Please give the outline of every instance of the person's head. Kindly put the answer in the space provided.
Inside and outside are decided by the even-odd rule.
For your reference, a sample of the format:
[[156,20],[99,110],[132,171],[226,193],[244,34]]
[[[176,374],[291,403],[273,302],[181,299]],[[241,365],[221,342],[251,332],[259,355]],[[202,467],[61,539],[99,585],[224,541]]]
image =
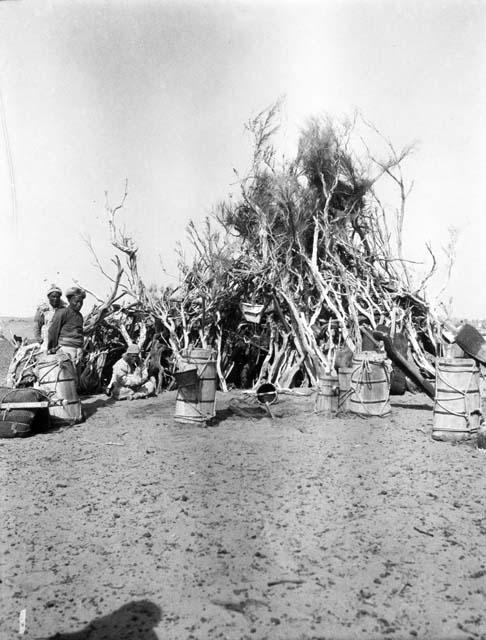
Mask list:
[[140,354],[140,350],[138,346],[133,344],[129,345],[123,357],[130,364],[135,364],[139,359]]
[[61,304],[61,300],[62,292],[60,288],[53,284],[52,284],[47,292],[47,297],[51,306],[54,308],[58,308]]
[[75,311],[80,311],[83,305],[84,299],[86,297],[86,293],[78,287],[72,287],[67,290],[65,295],[68,301],[69,306]]

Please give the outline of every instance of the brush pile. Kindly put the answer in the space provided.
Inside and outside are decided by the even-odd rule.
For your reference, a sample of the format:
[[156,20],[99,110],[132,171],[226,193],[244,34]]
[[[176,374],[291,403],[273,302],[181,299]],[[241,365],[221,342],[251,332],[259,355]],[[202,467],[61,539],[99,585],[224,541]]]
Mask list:
[[[180,258],[180,280],[177,287],[148,288],[139,277],[136,246],[131,238],[118,229],[116,214],[124,206],[127,190],[119,206],[107,209],[111,243],[116,251],[114,276],[101,269],[112,282],[112,292],[106,300],[100,300],[86,318],[86,370],[94,375],[85,385],[91,389],[109,376],[110,368],[129,343],[136,342],[143,350],[153,374],[160,370],[159,387],[170,387],[173,383],[171,372],[185,349],[198,346],[215,348],[220,386],[224,390],[230,385],[247,387],[269,381],[281,388],[317,385],[320,377],[333,369],[339,349],[360,350],[362,346],[362,327],[387,329],[392,334],[403,333],[409,342],[409,355],[424,375],[433,375],[441,328],[426,300],[423,287],[435,268],[435,259],[430,274],[415,287],[402,251],[402,229],[408,190],[400,168],[411,148],[398,152],[386,141],[387,157],[378,161],[368,150],[364,160],[353,151],[356,122],[338,125],[328,120],[313,120],[301,134],[295,159],[278,161],[273,144],[278,104],[253,119],[247,127],[254,139],[253,159],[247,176],[239,181],[239,193],[217,206],[213,219],[207,219],[200,229],[191,222],[187,231],[195,254],[190,265]],[[386,211],[377,194],[381,180],[388,180],[397,190],[399,204],[392,212]],[[392,235],[387,222],[391,214],[396,228]],[[367,124],[373,135],[379,133]]]

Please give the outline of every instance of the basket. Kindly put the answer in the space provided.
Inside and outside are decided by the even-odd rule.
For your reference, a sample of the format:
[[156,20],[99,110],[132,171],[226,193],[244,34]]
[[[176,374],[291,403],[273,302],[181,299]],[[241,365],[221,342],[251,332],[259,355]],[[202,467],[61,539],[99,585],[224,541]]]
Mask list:
[[264,305],[254,304],[242,302],[241,305],[241,310],[244,317],[246,321],[254,323],[259,324],[262,318],[263,313],[264,309]]
[[183,371],[179,371],[174,373],[174,377],[178,388],[182,388],[186,387],[195,386],[198,382],[199,378],[198,377],[197,367]]

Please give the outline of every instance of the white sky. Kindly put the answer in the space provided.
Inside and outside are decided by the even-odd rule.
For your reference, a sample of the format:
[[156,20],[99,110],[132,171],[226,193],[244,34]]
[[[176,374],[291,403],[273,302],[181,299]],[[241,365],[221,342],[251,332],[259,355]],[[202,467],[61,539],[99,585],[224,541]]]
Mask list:
[[407,166],[407,176],[415,181],[405,224],[406,249],[411,258],[423,260],[425,242],[431,242],[439,258],[448,238],[448,226],[460,228],[455,268],[447,295],[454,297],[453,312],[462,317],[486,317],[486,297],[480,284],[486,281],[486,258],[483,216],[486,199],[485,49],[486,3],[468,0],[421,2],[407,0],[302,2],[171,2],[134,0],[37,2],[16,0],[0,2],[0,83],[15,174],[18,220],[14,221],[5,141],[0,130],[0,216],[3,239],[0,254],[0,315],[31,315],[50,281],[68,288],[74,278],[103,296],[108,286],[94,266],[81,235],[90,235],[102,258],[111,257],[104,211],[104,193],[107,189],[114,204],[120,199],[126,177],[130,191],[123,220],[139,243],[143,274],[147,282],[167,282],[160,270],[160,258],[170,273],[175,273],[175,243],[185,237],[185,226],[190,218],[201,219],[227,194],[234,179],[233,167],[244,172],[249,160],[249,142],[243,130],[243,122],[282,95],[286,95],[285,118],[287,150],[308,117],[325,111],[340,117],[358,108],[399,146],[417,140],[419,148]]

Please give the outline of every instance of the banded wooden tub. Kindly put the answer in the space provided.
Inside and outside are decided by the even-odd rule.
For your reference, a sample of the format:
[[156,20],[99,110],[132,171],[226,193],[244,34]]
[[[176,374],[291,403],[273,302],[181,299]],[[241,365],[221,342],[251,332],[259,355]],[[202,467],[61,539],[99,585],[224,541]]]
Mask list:
[[436,440],[453,441],[467,440],[477,433],[479,427],[481,414],[481,401],[479,383],[479,370],[475,360],[466,358],[438,358],[436,365],[436,384],[432,438]]
[[177,395],[174,420],[179,423],[189,423],[204,424],[216,415],[215,402],[217,383],[217,373],[215,355],[214,350],[192,348],[183,352],[180,367],[181,371],[197,368],[197,382],[192,385],[179,387]]
[[372,351],[364,351],[353,356],[350,389],[349,407],[351,412],[365,416],[377,416],[384,417],[390,414],[390,365],[386,358],[386,354]]

